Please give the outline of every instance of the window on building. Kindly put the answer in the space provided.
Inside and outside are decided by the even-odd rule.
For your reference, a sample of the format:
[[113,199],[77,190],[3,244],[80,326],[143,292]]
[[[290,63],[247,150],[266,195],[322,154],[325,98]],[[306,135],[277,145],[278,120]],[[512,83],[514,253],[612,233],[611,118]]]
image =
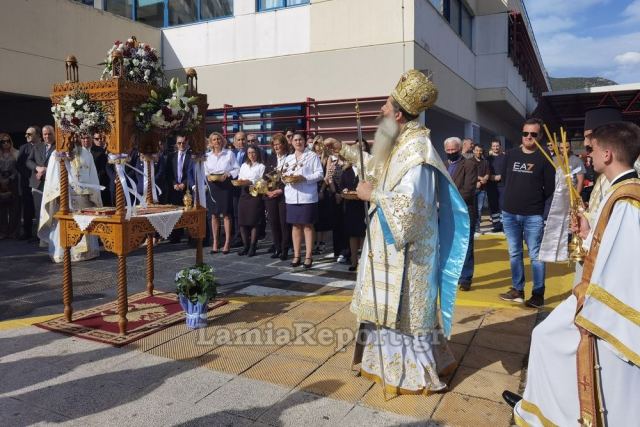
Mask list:
[[222,17],[231,16],[233,13],[233,0],[201,0],[200,12],[202,20],[207,20]]
[[472,16],[466,7],[462,7],[461,12],[460,35],[462,39],[467,46],[471,48],[472,44]]
[[462,39],[466,45],[470,48],[472,47],[472,30],[473,16],[464,3],[460,0],[442,0],[442,14],[449,23],[452,28]]
[[308,4],[310,0],[257,0],[258,4],[258,11],[263,11],[293,6],[297,5]]
[[151,26],[158,27],[164,26],[164,0],[137,0],[136,11],[136,20]]
[[88,6],[93,6],[94,4],[94,0],[75,0],[76,2],[84,4]]
[[198,21],[198,0],[173,0],[168,3],[168,26],[188,24]]
[[163,27],[188,24],[204,20],[209,20],[233,15],[233,0],[105,0],[104,10],[156,27]]
[[430,0],[431,4],[437,9],[440,14],[443,14],[443,0]]
[[133,19],[133,0],[105,0],[104,9],[105,10],[114,14],[128,18]]

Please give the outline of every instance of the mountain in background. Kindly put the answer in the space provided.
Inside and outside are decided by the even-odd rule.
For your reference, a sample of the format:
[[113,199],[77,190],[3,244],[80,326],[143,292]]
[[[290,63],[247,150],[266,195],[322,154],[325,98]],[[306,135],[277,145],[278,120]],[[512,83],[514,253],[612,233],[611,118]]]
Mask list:
[[557,78],[549,77],[553,92],[554,91],[576,89],[580,89],[603,86],[616,85],[617,83],[611,80],[600,77],[575,77]]

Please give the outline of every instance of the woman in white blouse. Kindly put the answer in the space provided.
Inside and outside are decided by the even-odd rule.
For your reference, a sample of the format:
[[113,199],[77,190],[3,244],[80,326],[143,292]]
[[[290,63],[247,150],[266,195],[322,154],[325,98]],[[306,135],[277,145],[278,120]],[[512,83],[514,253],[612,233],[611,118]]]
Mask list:
[[231,184],[231,179],[235,179],[238,175],[240,168],[233,152],[224,148],[225,139],[219,132],[212,132],[209,137],[209,147],[211,150],[207,155],[206,161],[204,165],[210,196],[207,200],[207,208],[211,218],[213,247],[210,253],[217,253],[219,249],[219,239],[220,217],[222,215],[224,224],[225,242],[222,251],[223,255],[229,253],[231,233],[231,220],[233,213],[233,203],[232,199],[233,187]]
[[248,185],[243,185],[238,205],[238,222],[244,247],[237,255],[243,255],[254,256],[256,252],[257,232],[257,228],[264,214],[264,204],[261,196],[253,197],[248,191],[250,184],[254,184],[263,177],[265,170],[265,166],[262,162],[261,155],[261,151],[254,145],[249,145],[246,150],[245,160],[239,171],[238,180],[243,181]]
[[301,263],[301,250],[302,238],[304,234],[306,255],[303,266],[310,269],[312,265],[312,254],[314,235],[314,224],[318,217],[318,191],[317,182],[323,179],[324,175],[319,157],[313,151],[306,149],[305,137],[300,133],[294,133],[292,143],[295,152],[285,159],[286,174],[300,177],[298,182],[286,184],[285,191],[286,212],[287,222],[292,225],[292,240],[294,251],[292,266],[297,268]]

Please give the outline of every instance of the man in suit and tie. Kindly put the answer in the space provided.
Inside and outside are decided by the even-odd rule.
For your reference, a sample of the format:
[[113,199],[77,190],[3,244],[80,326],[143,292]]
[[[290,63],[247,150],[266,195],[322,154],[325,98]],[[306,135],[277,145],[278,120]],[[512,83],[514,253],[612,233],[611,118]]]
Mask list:
[[471,226],[470,229],[470,235],[468,248],[459,282],[459,288],[463,291],[469,291],[471,286],[474,269],[474,261],[473,250],[475,215],[476,214],[475,201],[476,184],[478,179],[478,175],[477,162],[472,159],[467,159],[462,156],[462,141],[456,137],[449,137],[444,142],[444,146],[447,159],[446,166],[451,177],[467,206]]
[[35,213],[33,197],[29,183],[31,175],[31,171],[27,166],[27,161],[35,145],[41,141],[40,136],[40,128],[36,126],[32,126],[27,129],[25,134],[26,142],[20,147],[17,162],[17,166],[20,176],[20,191],[22,195],[22,207],[23,233],[20,239],[28,240],[33,239],[33,221]]
[[[169,159],[168,176],[169,186],[169,204],[182,206],[185,192],[192,185],[189,180],[191,165],[191,155],[186,136],[180,135],[176,137],[175,150]],[[169,239],[173,243],[178,243],[183,235],[183,230],[179,229],[172,232]]]
[[29,183],[33,195],[35,214],[35,218],[39,220],[40,216],[40,211],[42,199],[42,192],[44,188],[47,166],[51,155],[55,149],[54,128],[49,125],[45,125],[42,129],[42,141],[34,145],[32,150],[27,160],[26,165],[31,172]]

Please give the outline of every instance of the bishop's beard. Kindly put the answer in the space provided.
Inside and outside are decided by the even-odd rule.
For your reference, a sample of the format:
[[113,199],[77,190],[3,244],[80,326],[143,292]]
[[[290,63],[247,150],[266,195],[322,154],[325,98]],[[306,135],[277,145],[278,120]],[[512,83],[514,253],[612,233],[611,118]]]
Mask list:
[[383,117],[379,124],[374,137],[374,143],[372,149],[372,155],[376,165],[380,165],[386,161],[389,155],[394,143],[400,132],[400,125],[391,117]]

